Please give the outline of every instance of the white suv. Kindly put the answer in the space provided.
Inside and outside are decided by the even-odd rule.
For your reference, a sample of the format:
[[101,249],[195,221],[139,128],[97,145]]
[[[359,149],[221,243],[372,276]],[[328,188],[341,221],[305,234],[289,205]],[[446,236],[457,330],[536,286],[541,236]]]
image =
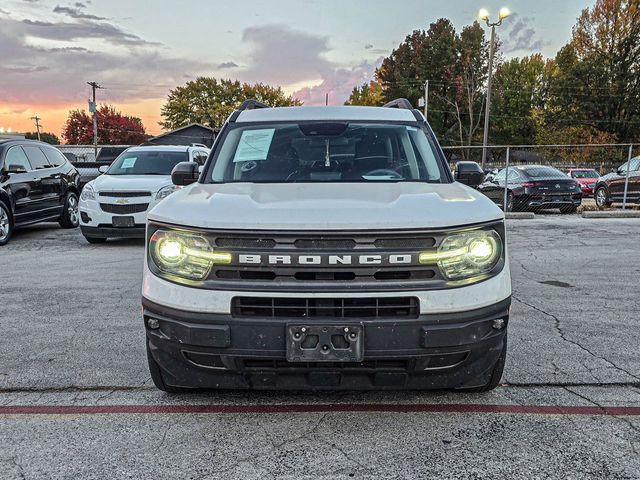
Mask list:
[[80,199],[80,225],[82,233],[90,243],[101,243],[112,237],[144,237],[147,212],[163,199],[178,189],[171,181],[171,171],[180,162],[189,162],[197,169],[204,164],[209,154],[209,149],[203,145],[193,146],[144,146],[129,148],[117,157],[109,167],[101,167],[102,175],[90,182],[83,188]]
[[454,177],[432,132],[421,113],[402,98],[381,107],[306,107],[270,108],[249,100],[226,121],[201,175],[192,163],[178,164],[171,175],[176,185],[186,186],[155,207],[148,216],[142,302],[150,373],[157,388],[171,392],[197,388],[339,389],[456,389],[483,391],[497,387],[505,362],[511,289],[503,213],[492,201],[470,186],[481,184],[484,174],[474,162],[461,162]]

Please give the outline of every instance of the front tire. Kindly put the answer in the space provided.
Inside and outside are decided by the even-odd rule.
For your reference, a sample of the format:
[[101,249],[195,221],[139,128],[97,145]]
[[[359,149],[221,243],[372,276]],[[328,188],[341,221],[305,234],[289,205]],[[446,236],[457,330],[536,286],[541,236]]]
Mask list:
[[78,197],[74,192],[69,192],[65,199],[64,209],[59,221],[60,226],[65,229],[76,228],[79,226],[79,214]]
[[149,369],[152,381],[159,390],[172,394],[187,393],[194,391],[192,389],[169,386],[165,383],[161,368],[152,355],[148,340],[146,340],[146,347]]
[[594,195],[596,204],[598,208],[605,208],[610,207],[612,203],[610,199],[607,191],[605,187],[601,185],[596,191]]
[[2,201],[0,201],[0,246],[7,244],[11,237],[13,230],[13,218],[10,210],[8,206]]
[[479,387],[465,388],[459,390],[468,393],[481,393],[490,391],[496,388],[499,384],[503,373],[506,360],[507,348],[507,337],[505,332],[503,348],[497,361],[492,370],[490,379],[487,384]]

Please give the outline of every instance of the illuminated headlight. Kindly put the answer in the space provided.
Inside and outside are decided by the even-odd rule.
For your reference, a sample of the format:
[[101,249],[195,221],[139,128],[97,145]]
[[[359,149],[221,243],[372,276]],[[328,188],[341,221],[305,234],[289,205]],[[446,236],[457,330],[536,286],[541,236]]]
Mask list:
[[179,189],[180,187],[174,185],[170,185],[160,189],[156,195],[156,200],[161,200],[165,198]]
[[502,256],[502,240],[496,231],[475,230],[453,234],[445,238],[436,251],[430,252],[424,252],[419,255],[419,261],[423,264],[437,264],[445,277],[450,280],[462,280],[489,273],[496,265]]
[[83,188],[80,196],[81,200],[94,200],[95,198],[95,192],[91,184],[87,183]]
[[201,280],[206,278],[214,264],[231,264],[232,258],[232,253],[213,251],[207,239],[199,234],[180,231],[166,230],[158,230],[151,237],[149,241],[149,251],[151,258],[155,264],[162,272],[193,280]]

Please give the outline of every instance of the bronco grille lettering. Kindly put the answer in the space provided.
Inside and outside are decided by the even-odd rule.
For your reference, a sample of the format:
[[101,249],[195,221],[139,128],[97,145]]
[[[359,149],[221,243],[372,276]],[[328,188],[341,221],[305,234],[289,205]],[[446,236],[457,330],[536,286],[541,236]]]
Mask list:
[[351,255],[321,254],[323,255],[290,255],[286,254],[280,255],[239,254],[237,263],[244,265],[257,265],[261,264],[268,265],[356,265],[389,265],[412,264],[414,260],[414,255],[410,254],[391,254],[385,255],[375,254]]

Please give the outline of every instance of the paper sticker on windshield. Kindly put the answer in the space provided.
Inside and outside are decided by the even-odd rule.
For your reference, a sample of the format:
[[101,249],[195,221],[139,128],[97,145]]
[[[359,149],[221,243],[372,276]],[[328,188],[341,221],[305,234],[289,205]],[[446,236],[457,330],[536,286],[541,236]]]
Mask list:
[[137,158],[135,157],[130,157],[125,159],[124,159],[120,168],[122,169],[126,169],[133,168],[135,165]]
[[233,161],[234,163],[252,161],[266,160],[271,143],[275,132],[275,127],[268,129],[246,130],[242,133]]

